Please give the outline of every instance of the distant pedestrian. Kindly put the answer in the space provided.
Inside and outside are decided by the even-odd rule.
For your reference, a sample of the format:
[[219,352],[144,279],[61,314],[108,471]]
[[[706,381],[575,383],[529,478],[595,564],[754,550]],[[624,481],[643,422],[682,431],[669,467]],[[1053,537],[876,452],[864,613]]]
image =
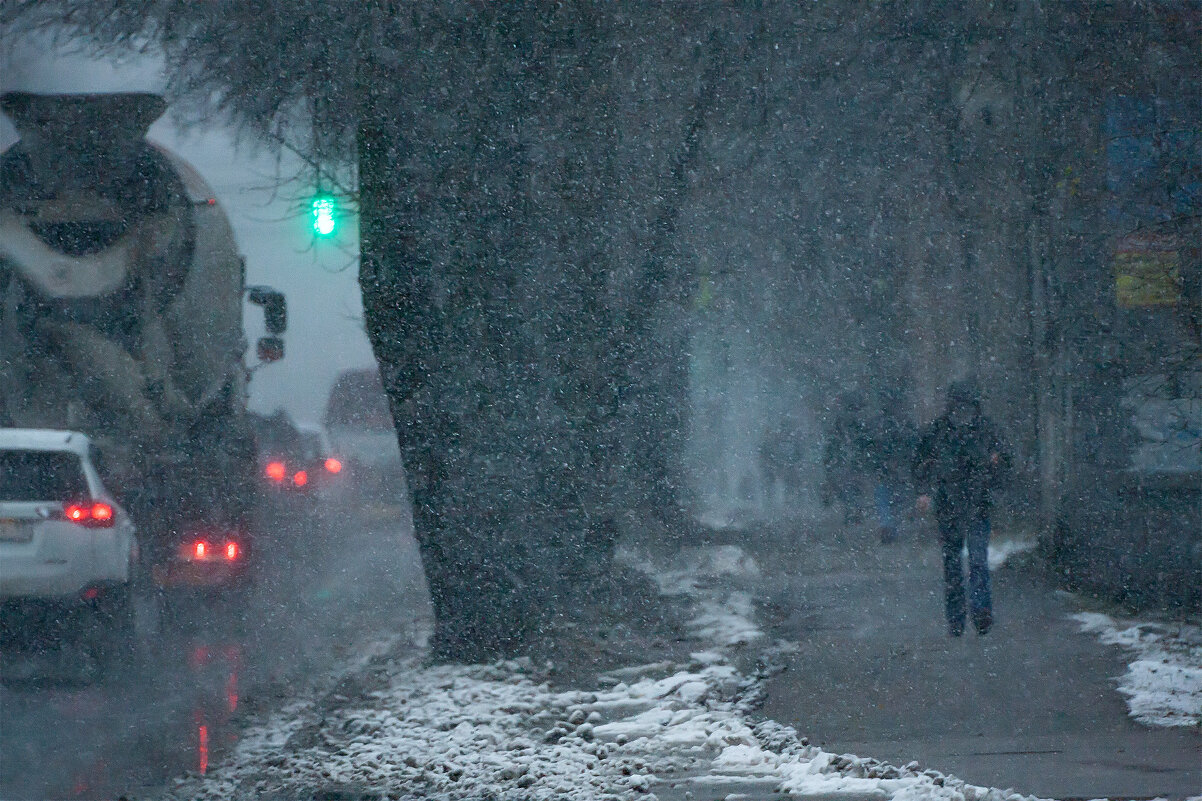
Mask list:
[[914,458],[914,477],[920,492],[918,507],[925,512],[933,505],[941,539],[946,597],[946,613],[950,634],[955,637],[962,635],[965,625],[965,601],[962,550],[967,543],[969,567],[969,601],[974,626],[979,634],[986,634],[992,626],[993,616],[988,559],[988,546],[991,530],[992,494],[1009,468],[1010,458],[994,425],[982,413],[979,389],[972,380],[953,383],[948,391],[946,411],[922,433]]
[[803,459],[804,439],[799,426],[793,419],[786,417],[762,437],[757,454],[762,481],[765,504],[769,510],[784,508],[795,501],[800,490]]
[[825,475],[821,496],[825,505],[837,504],[842,507],[844,522],[850,524],[859,523],[863,517],[863,499],[866,480],[868,476],[867,455],[867,441],[863,401],[858,393],[848,392],[840,396],[836,403],[833,422],[827,434],[823,458]]
[[882,543],[892,543],[898,539],[902,512],[906,505],[904,498],[909,484],[911,464],[916,444],[917,433],[904,411],[901,397],[895,391],[882,392],[878,415],[868,424],[866,437],[868,445],[867,462],[875,478],[874,501],[878,525],[878,534]]

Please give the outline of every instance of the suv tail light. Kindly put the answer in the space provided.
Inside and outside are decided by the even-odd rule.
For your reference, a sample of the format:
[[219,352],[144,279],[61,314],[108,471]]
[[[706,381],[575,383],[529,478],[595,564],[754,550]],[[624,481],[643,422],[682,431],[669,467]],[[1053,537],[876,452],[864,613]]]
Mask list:
[[69,503],[64,506],[63,519],[69,522],[89,528],[111,528],[115,522],[115,511],[110,504],[100,501],[93,502]]

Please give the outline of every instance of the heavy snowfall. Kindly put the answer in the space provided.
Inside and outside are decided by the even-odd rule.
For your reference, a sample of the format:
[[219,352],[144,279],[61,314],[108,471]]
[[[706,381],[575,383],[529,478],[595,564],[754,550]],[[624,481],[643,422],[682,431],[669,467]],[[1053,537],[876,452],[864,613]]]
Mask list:
[[1202,1],[698,0],[694,2],[295,0],[0,0],[0,799],[758,799],[1202,799]]

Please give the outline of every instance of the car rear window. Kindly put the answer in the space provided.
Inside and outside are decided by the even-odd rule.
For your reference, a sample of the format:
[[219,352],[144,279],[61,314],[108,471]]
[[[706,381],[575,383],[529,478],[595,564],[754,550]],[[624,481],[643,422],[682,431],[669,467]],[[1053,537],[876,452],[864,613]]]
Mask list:
[[0,502],[13,501],[56,501],[63,502],[89,496],[89,490],[79,455],[71,452],[27,450],[2,450],[0,454]]
[[319,435],[305,433],[300,436],[297,449],[299,457],[305,460],[314,460],[319,458],[323,453],[322,444]]

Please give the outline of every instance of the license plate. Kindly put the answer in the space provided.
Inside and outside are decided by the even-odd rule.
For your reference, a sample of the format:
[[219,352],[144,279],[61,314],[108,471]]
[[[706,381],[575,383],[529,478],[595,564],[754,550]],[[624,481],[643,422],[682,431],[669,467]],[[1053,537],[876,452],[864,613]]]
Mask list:
[[9,519],[0,519],[0,541],[29,541],[32,537],[32,528],[18,521]]

